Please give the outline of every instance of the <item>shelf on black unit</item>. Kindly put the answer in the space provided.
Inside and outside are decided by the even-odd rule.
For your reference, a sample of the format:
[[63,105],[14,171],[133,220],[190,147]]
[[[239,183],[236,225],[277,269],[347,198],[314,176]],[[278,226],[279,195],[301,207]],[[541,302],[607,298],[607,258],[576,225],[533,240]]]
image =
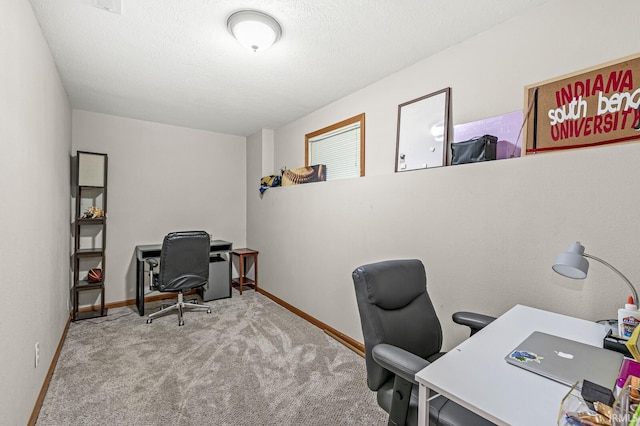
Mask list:
[[104,224],[104,218],[77,218],[77,223],[83,225],[89,225],[93,224],[98,225]]
[[104,250],[100,248],[101,249],[92,248],[88,248],[86,249],[78,249],[75,254],[78,257],[94,257],[103,256],[104,252]]
[[81,290],[99,289],[103,286],[103,282],[102,281],[93,283],[94,282],[89,282],[86,280],[81,280],[76,283],[76,290],[83,291]]

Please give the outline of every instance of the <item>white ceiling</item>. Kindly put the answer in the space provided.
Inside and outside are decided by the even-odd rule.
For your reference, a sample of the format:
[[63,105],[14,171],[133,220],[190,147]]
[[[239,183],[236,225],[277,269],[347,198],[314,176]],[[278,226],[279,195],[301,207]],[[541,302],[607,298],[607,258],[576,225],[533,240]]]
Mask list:
[[[30,0],[56,63],[73,108],[242,136],[250,135],[262,128],[275,129],[389,75],[549,0],[179,0],[122,0],[122,11],[120,15],[94,7],[91,0]],[[240,9],[255,9],[269,14],[278,20],[283,30],[282,38],[268,51],[257,53],[242,48],[228,32],[226,26],[227,16]]]

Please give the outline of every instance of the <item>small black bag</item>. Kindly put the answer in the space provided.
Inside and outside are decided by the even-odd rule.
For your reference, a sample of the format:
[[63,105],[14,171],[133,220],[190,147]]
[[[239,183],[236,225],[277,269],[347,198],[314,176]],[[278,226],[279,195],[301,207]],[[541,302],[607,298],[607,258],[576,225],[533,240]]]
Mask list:
[[478,137],[465,141],[451,144],[451,151],[452,155],[451,160],[451,165],[479,162],[484,161],[495,160],[497,151],[497,137],[490,135],[483,135],[485,136]]

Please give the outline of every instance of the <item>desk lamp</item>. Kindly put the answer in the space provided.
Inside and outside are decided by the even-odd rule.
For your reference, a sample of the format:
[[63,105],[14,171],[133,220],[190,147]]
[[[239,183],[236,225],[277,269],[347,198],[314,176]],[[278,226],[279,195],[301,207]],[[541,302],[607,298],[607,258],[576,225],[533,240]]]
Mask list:
[[567,251],[558,254],[552,268],[555,272],[566,277],[574,279],[582,279],[586,278],[589,266],[588,258],[592,259],[601,263],[613,270],[619,277],[623,279],[628,286],[633,296],[634,303],[638,304],[638,296],[636,290],[628,279],[618,270],[607,262],[597,257],[585,253],[585,247],[580,244],[580,242],[575,242],[570,245]]

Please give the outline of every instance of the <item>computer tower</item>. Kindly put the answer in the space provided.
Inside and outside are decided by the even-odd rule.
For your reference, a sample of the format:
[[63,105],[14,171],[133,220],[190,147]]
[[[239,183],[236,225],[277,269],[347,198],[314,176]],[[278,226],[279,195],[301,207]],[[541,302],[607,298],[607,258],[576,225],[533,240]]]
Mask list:
[[231,297],[231,263],[227,255],[220,254],[210,255],[209,274],[209,284],[201,289],[200,290],[200,294],[204,302],[218,299]]

